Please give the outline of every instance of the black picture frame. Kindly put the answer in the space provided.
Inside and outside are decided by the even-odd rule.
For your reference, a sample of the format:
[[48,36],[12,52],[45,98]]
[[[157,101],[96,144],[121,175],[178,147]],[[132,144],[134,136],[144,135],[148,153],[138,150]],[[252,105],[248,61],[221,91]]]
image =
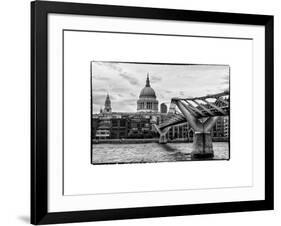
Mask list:
[[[274,175],[273,169],[274,158],[273,154],[274,112],[274,107],[273,54],[273,16],[215,12],[180,10],[104,5],[54,2],[35,1],[31,3],[31,224],[45,224],[78,222],[108,220],[172,216],[234,212],[246,211],[271,210],[274,208]],[[265,143],[265,200],[249,201],[199,204],[165,206],[132,208],[78,211],[66,212],[58,212],[52,213],[48,212],[48,103],[48,35],[47,31],[48,25],[48,20],[47,18],[50,13],[120,17],[127,18],[140,18],[185,21],[193,21],[232,24],[263,25],[265,29]]]

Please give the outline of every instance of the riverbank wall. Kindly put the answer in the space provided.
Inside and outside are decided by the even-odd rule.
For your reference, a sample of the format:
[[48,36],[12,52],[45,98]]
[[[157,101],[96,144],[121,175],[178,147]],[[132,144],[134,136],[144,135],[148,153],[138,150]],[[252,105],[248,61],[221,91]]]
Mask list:
[[[111,144],[129,144],[148,143],[157,143],[159,142],[159,138],[153,138],[149,139],[98,139],[94,139],[92,140],[92,144],[106,143]],[[187,139],[180,139],[168,140],[168,143],[189,143],[193,142],[193,139],[191,138]],[[225,137],[213,137],[212,140],[214,142],[229,142],[229,138]]]

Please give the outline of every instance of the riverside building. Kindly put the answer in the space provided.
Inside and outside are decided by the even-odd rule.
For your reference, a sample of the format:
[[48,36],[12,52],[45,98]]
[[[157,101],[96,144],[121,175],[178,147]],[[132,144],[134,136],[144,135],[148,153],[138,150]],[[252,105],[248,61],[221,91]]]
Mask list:
[[[166,104],[163,103],[160,105],[161,111],[158,110],[158,102],[156,94],[150,83],[149,74],[147,75],[145,87],[141,89],[138,100],[137,101],[136,112],[114,112],[111,106],[110,94],[108,93],[105,99],[104,108],[100,110],[100,113],[92,114],[92,140],[117,139],[158,139],[159,135],[152,126],[154,124],[158,125],[166,119],[168,110]],[[194,130],[186,123],[180,125],[172,126],[167,134],[168,140],[191,141],[193,137]],[[228,133],[229,129],[228,124],[229,122],[228,117],[221,117],[213,129],[212,134],[216,137],[224,137],[228,138]]]

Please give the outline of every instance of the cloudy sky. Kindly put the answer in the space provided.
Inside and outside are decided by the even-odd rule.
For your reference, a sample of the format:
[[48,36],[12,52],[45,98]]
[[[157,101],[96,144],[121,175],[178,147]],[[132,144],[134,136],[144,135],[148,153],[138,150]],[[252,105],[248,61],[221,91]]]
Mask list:
[[123,63],[107,62],[92,62],[93,112],[99,112],[100,108],[104,106],[104,103],[107,93],[109,93],[113,112],[136,112],[137,102],[141,89],[145,86],[147,73],[149,73],[151,86],[155,91],[159,104],[164,102],[169,105],[172,97],[188,97],[203,96],[207,94],[213,94],[224,91],[229,89],[229,66],[223,65],[172,65]]

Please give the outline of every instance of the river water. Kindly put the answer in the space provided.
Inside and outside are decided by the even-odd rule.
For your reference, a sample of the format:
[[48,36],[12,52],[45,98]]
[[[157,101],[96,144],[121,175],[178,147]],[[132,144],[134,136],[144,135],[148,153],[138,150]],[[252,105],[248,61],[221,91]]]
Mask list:
[[[103,164],[126,163],[136,163],[159,162],[190,161],[191,159],[190,154],[192,150],[192,143],[170,143],[166,144],[150,143],[144,143],[140,144],[93,144],[92,153],[92,164]],[[229,143],[225,142],[213,142],[214,158],[212,159],[225,159],[225,160],[229,159]]]

